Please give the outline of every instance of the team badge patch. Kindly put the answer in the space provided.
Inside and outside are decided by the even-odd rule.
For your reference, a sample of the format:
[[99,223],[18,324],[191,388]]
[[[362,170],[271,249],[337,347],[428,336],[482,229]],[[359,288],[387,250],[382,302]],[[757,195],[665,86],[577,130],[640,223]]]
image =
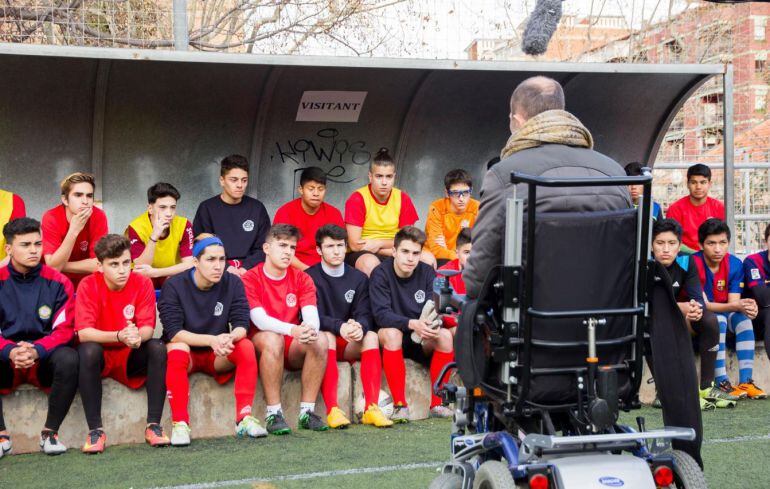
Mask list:
[[254,222],[251,220],[247,220],[243,222],[242,226],[245,232],[251,232],[254,228]]
[[422,290],[417,290],[419,291],[415,292],[414,297],[416,302],[421,304],[425,301],[426,295],[425,297],[425,292]]
[[355,296],[355,290],[348,290],[345,294],[344,296],[347,303],[352,303]]
[[80,250],[84,252],[88,250],[88,245],[89,245],[88,241],[83,241],[79,243],[79,246]]
[[469,220],[465,219],[461,221],[460,226],[462,228],[466,228],[470,227],[470,223]]
[[46,305],[42,305],[38,310],[38,314],[40,319],[45,320],[49,319],[51,317],[52,311],[50,307]]
[[289,307],[295,307],[297,304],[297,298],[295,294],[291,293],[286,296],[286,305]]
[[223,305],[221,302],[217,302],[215,306],[214,312],[214,316],[221,316],[223,312]]
[[723,291],[725,288],[726,283],[725,280],[718,280],[717,283],[717,288],[719,291]]
[[752,280],[759,280],[760,278],[760,273],[759,269],[755,268],[752,268],[751,271],[751,276]]
[[131,304],[127,304],[123,310],[123,314],[125,319],[130,320],[134,318],[135,312],[135,307]]

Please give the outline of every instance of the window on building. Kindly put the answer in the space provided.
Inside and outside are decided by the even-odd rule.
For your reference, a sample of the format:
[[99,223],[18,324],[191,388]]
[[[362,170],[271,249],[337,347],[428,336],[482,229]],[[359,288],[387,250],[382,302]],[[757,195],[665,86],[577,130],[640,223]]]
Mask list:
[[767,59],[767,54],[765,53],[759,53],[755,58],[755,72],[759,73],[764,72],[766,68]]
[[756,87],[754,91],[754,111],[765,111],[767,106],[767,101],[768,87]]
[[767,19],[764,17],[753,17],[754,27],[754,40],[759,41],[763,41],[766,37],[766,25]]

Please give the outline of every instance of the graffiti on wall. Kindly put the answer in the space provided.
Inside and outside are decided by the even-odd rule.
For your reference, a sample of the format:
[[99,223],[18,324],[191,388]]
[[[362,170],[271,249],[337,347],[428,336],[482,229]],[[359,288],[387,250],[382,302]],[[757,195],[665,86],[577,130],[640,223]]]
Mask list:
[[295,164],[303,167],[315,165],[324,166],[330,164],[335,165],[326,171],[329,180],[339,183],[351,183],[355,178],[346,178],[347,168],[351,165],[361,166],[369,164],[373,154],[367,149],[367,143],[362,140],[351,140],[341,135],[339,130],[334,128],[325,128],[316,132],[314,136],[287,140],[275,143],[276,150],[271,156],[271,160],[279,160],[284,164]]

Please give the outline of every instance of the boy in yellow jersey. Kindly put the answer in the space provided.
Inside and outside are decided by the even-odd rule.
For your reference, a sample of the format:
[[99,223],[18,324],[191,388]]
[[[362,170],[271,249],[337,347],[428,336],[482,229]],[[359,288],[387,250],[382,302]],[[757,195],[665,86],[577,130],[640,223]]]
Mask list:
[[176,215],[177,202],[180,197],[178,190],[171,184],[160,182],[150,187],[147,192],[148,200],[147,212],[139,216],[130,223],[125,233],[131,243],[131,257],[135,265],[134,271],[152,279],[155,288],[159,289],[167,277],[175,275],[193,267],[192,249],[193,245],[192,224],[186,218]]
[[5,266],[8,262],[5,247],[6,241],[2,234],[2,230],[7,223],[17,218],[26,217],[25,204],[21,197],[11,192],[0,189],[0,267]]
[[[417,212],[408,194],[394,187],[395,177],[395,163],[386,148],[380,148],[370,164],[368,176],[369,184],[354,191],[345,203],[345,220],[348,236],[348,244],[351,250],[346,257],[345,262],[369,276],[374,268],[384,259],[392,256],[395,235],[402,227],[414,225],[419,219]],[[435,268],[435,257],[427,250],[423,250],[421,260]]]

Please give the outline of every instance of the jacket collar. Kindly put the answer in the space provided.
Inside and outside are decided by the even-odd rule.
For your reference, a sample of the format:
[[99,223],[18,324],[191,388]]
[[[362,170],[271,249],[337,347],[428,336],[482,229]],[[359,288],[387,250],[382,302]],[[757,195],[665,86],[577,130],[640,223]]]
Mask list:
[[39,276],[42,268],[42,260],[39,264],[31,269],[26,273],[22,273],[16,270],[11,262],[9,262],[8,267],[11,277],[15,280],[21,282],[28,282],[33,280]]

